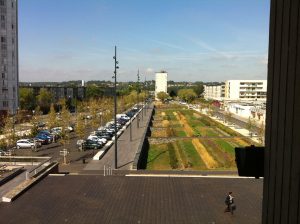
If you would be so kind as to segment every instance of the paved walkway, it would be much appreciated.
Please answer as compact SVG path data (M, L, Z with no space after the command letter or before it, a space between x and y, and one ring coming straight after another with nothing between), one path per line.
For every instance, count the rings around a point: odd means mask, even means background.
M257 143L260 143L259 137L252 135L252 138L249 133L249 130L246 129L241 127L236 124L229 124L224 122L224 119L215 116L211 116L204 111L200 111L199 109L194 109L194 110L205 114L211 118L212 119L228 127L246 137L247 137ZM238 119L237 117L234 118ZM244 122L243 119L242 122Z
M24 166L24 171L15 177L11 180L1 186L0 187L0 201L2 201L2 197L12 189L19 185L19 184L25 180L26 180L26 170L29 170L34 167L32 166Z
M125 170L130 170L137 151L139 145L142 140L143 134L145 131L147 123L153 110L153 106L149 106L149 109L145 109L141 111L139 115L140 117L140 124L138 129L137 124L137 118L133 120L132 125L132 141L130 141L130 125L118 139L118 157L117 155L118 161L118 169ZM106 153L99 161L91 160L83 170L103 170L104 166L111 166L111 168L114 168L115 148L113 144L110 149ZM144 115L144 110L147 112ZM143 120L142 117L142 112L143 114Z

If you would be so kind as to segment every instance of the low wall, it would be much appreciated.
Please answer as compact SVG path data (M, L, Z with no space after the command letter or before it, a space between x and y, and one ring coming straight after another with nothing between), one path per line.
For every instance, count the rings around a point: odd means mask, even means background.
M140 143L134 159L132 167L132 170L137 170L142 168L147 158L147 154L149 146L148 138L147 137L151 132L150 127L152 122L152 118L155 112L154 107L152 107L147 110L151 109L150 113L151 113L147 120L146 127L143 134L142 139L142 140Z

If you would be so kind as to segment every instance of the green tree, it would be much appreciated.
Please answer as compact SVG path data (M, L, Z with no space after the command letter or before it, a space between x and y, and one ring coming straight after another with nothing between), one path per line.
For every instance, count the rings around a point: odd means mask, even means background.
M89 98L99 98L103 96L104 95L104 91L101 89L103 88L96 85L88 85L86 88L86 97Z
M203 82L195 82L195 86L193 86L193 89L196 94L198 97L201 96L204 90Z
M50 109L51 104L53 100L53 96L51 92L44 88L41 88L39 94L36 98L37 100L37 104L40 108L40 110L45 114L46 112L47 114Z
M29 88L20 88L19 91L20 106L21 110L34 110L34 109L36 106L36 100L33 91L33 89Z
M164 92L160 92L158 93L157 94L157 98L163 102L170 96L166 93Z
M189 103L193 101L191 100L194 100L197 96L193 89L182 89L178 91L178 96L183 100Z

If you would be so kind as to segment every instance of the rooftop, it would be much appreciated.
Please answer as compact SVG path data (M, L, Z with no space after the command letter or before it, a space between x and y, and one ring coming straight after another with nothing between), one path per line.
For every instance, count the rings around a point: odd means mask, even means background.
M262 186L263 180L232 178L197 178L187 177L183 178L175 177L143 177L111 176L105 177L95 174L56 176L48 176L11 204L0 203L0 210L1 222L6 223L118 223L181 223L249 223L253 224L261 222ZM227 191L233 191L237 207L236 214L223 213L225 206L224 202Z

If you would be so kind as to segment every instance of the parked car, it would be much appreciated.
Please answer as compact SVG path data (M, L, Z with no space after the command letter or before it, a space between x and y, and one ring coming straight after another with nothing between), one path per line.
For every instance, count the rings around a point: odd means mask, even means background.
M41 142L41 144L47 144L51 143L51 137L48 136L43 134L38 134L34 139Z
M96 141L90 140L88 139L84 141L82 145L83 149L100 149L102 148L102 144Z
M107 140L107 139L99 137L100 136L94 135L90 135L90 137L89 135L87 139L91 139L92 140L97 141L103 144L103 145L106 144Z
M31 149L37 148L41 146L41 143L37 141L35 141L31 139L21 139L17 141L16 144L17 149L24 148L33 148Z

